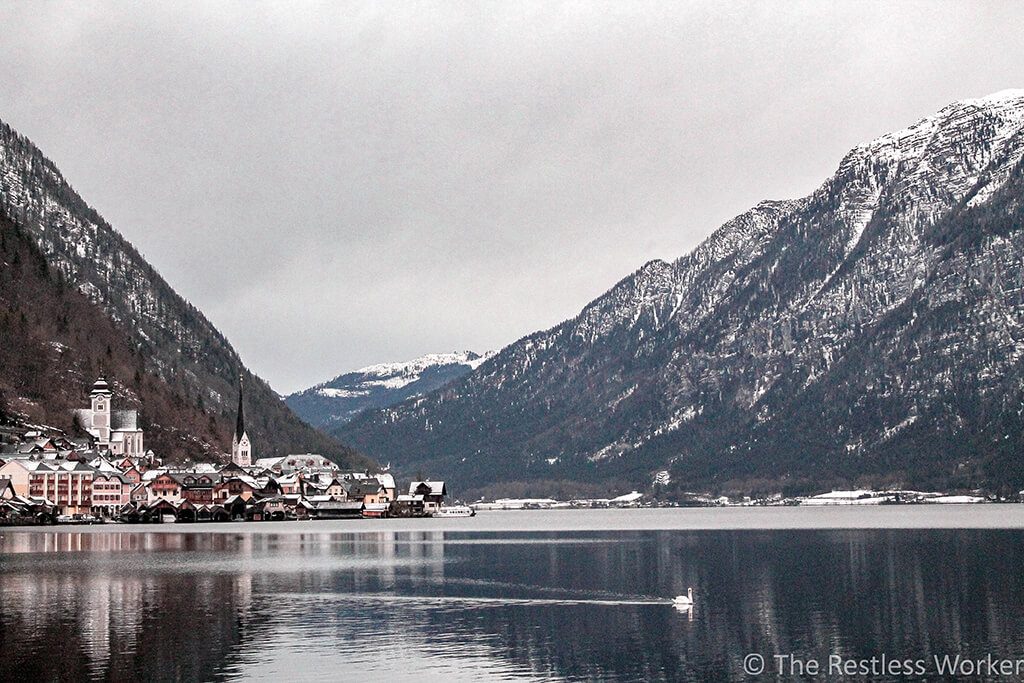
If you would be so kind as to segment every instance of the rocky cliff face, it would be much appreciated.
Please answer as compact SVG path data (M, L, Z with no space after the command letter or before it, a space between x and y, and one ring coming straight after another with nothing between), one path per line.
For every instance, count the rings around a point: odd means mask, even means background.
M180 297L128 241L82 200L53 164L27 139L0 121L0 214L34 240L54 277L71 286L102 311L129 339L136 355L145 360L145 373L172 387L180 405L196 406L216 419L229 418L234 411L239 375L245 376L250 429L260 455L317 451L346 463L365 463L361 456L303 423L285 406L267 384L249 372L224 336L193 306ZM223 451L230 445L231 429L226 430L219 444L204 442L200 451ZM144 404L148 398L144 393L134 398ZM111 378L128 384L131 378ZM7 398L16 403L21 397L14 395ZM53 421L59 423L62 416L54 414Z
M799 200L762 203L721 227L693 252L672 263L650 262L586 307L576 318L512 344L465 378L427 396L357 418L337 434L400 466L442 472L462 485L528 479L630 479L638 484L669 479L669 486L739 490L797 488L852 481L928 485L1024 484L1021 474L1024 328L1021 219L1024 91L1011 91L955 103L907 128L854 148L816 192Z

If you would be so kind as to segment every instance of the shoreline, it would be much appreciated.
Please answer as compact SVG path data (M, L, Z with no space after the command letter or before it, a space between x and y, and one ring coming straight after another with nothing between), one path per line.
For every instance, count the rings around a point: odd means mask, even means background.
M472 518L411 518L243 522L201 522L150 524L113 523L89 525L18 526L0 527L0 534L126 534L149 533L264 535L278 534L462 532L505 533L660 531L915 530L1024 530L1024 504L1001 504L867 506L662 508L633 508L590 510L487 510Z

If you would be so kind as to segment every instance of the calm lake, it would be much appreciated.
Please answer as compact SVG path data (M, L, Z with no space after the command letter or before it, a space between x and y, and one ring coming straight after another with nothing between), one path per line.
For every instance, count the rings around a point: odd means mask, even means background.
M813 509L787 508L482 512L473 519L406 520L0 529L0 680L544 680L748 680L743 663L753 653L765 657L767 674L777 674L774 655L791 655L799 661L859 660L874 657L928 660L946 655L1014 659L1024 654L1024 504ZM693 587L696 605L683 611L671 606L671 598ZM881 680L936 679L935 670L922 674L869 676Z

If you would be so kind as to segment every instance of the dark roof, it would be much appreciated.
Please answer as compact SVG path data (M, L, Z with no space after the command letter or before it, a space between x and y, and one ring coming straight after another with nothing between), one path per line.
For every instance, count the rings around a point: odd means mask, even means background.
M220 475L209 473L179 472L169 472L169 476L181 485L193 488L202 488L211 487L220 481ZM203 482L201 478L205 478L207 481Z
M103 393L107 394L111 394L111 390L109 385L103 376L100 376L93 385L89 394Z
M382 487L378 480L359 480L349 486L347 491L349 496L359 496L372 495L381 491Z
M138 428L138 415L136 410L118 410L111 413L111 430L133 430Z
M446 496L447 492L445 482L441 481L415 481L410 484L409 495L421 495Z
M256 490L256 487L251 483L245 479L239 476L225 476L218 483L224 484L228 484L229 482L236 481L241 483L251 489Z
M118 479L123 484L128 484L132 483L130 479L120 472L116 472L98 470L95 474L94 478L99 478L101 477L109 479Z

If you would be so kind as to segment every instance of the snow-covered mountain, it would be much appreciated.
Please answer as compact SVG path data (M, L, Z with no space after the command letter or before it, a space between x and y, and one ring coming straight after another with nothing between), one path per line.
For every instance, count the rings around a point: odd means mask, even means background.
M195 409L206 422L211 439L198 444L187 436L194 418L178 426L183 436L165 443L162 456L196 457L206 452L222 452L229 447L239 376L245 377L248 423L251 436L266 455L300 451L319 452L345 463L366 464L362 457L302 422L284 405L265 382L248 371L226 338L193 306L178 295L133 246L78 195L56 167L31 141L0 121L0 220L10 224L9 230L30 236L52 276L82 294L127 336L131 352L145 364L137 377L110 377L111 381L130 384L146 421L153 419L144 406L157 395L146 387L154 381L173 388L173 402L181 415ZM54 354L45 362L58 365L60 381L69 383L80 397L93 380L98 368L78 368L73 359ZM38 320L37 313L28 309L23 315L42 332L58 321ZM22 368L3 368L11 374L40 372L25 357ZM47 397L13 396L15 402L33 401L45 406ZM169 410L159 413L166 417L176 413ZM60 423L64 412L52 417ZM159 425L167 430L175 425Z
M575 319L517 341L472 373L435 393L360 416L334 433L400 467L438 472L462 487L517 480L627 480L639 485L669 476L673 486L777 490L835 482L895 482L920 485L1024 485L1024 229L1024 89L954 103L906 128L853 148L818 190L796 201L765 201L722 226L693 252L673 262L651 261L590 304Z
M366 409L387 407L413 397L422 395L442 387L474 370L495 353L489 352L482 355L469 351L426 355L409 361L374 365L340 375L329 381L290 395L285 398L287 405L306 422L317 427L331 427L348 421Z

